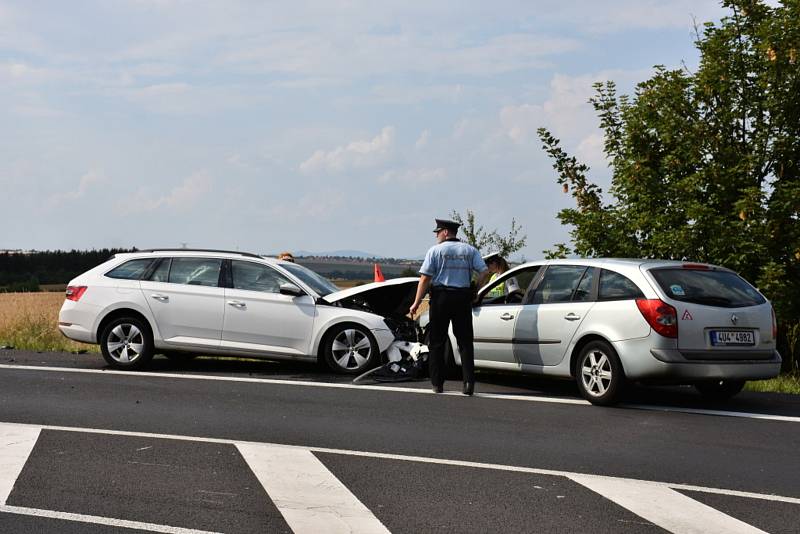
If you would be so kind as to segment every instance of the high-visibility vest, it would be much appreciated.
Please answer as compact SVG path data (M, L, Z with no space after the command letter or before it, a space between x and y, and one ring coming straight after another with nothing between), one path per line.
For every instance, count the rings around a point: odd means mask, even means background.
M492 298L497 297L501 297L505 295L504 286L506 284L499 284L488 292L486 296ZM495 281L498 276L498 273L493 273L490 278L489 281L490 284Z

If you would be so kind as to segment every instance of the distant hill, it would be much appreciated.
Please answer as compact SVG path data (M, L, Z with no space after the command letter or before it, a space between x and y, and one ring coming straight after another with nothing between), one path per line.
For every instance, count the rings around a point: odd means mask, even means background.
M304 256L309 257L346 257L366 259L367 258L383 258L385 256L357 250L340 250L316 252L301 250L293 253L296 257L300 257Z

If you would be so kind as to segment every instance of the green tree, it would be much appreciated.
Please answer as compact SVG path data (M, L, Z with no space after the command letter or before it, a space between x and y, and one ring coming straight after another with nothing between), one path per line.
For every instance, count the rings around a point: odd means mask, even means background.
M595 84L596 95L591 99L605 137L604 151L613 173L608 197L587 177L589 168L564 151L558 139L542 127L539 136L558 174L558 183L575 198L575 207L560 211L558 218L571 227L572 248L561 242L549 255L640 257L696 260L726 265L754 282L771 298L783 327L800 319L800 80L797 55L800 48L800 1L786 0L774 9L757 0L724 0L729 14L717 24L707 23L697 30L696 45L702 58L696 72L657 66L654 76L638 85L633 96L618 95L613 81Z
M466 241L485 254L491 252L498 251L500 255L507 258L524 247L528 236L521 234L522 228L512 217L511 225L508 233L504 236L500 235L496 229L489 231L485 230L483 226L477 223L475 213L467 208L465 217L463 217L455 210L451 213L452 220L461 224L461 231Z

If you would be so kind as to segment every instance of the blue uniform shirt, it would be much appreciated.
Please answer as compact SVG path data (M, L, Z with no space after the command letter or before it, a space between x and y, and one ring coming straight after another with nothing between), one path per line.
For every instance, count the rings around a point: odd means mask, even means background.
M484 272L487 268L478 250L469 244L454 239L444 241L430 248L427 253L419 272L424 275L431 276L433 286L442 286L466 288L470 286L471 275L473 270L479 273Z

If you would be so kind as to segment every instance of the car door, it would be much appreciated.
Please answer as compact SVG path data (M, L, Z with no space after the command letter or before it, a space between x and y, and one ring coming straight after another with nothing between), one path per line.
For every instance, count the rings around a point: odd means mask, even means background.
M314 298L309 295L296 296L280 294L280 284L292 283L289 279L272 266L244 260L230 260L231 279L225 291L225 313L222 340L223 347L262 352L293 355L308 355L316 311Z
M189 257L163 258L150 277L140 282L141 289L153 315L162 338L166 344L215 347L219 346L222 331L224 308L224 290L219 284L223 259L217 258Z
M537 265L511 271L499 277L490 285L481 290L478 303L473 309L473 322L475 361L480 366L481 362L496 363L517 364L513 352L514 324L523 307L522 302L523 295L504 295L500 297L492 297L493 289L504 286L505 282L510 278L515 278L519 287L524 289L530 286L541 266Z
M516 359L523 365L554 366L562 361L571 340L587 313L594 303L592 297L596 274L596 270L585 266L567 265L554 265L548 267L541 280L527 296L526 301L515 321L513 350Z

